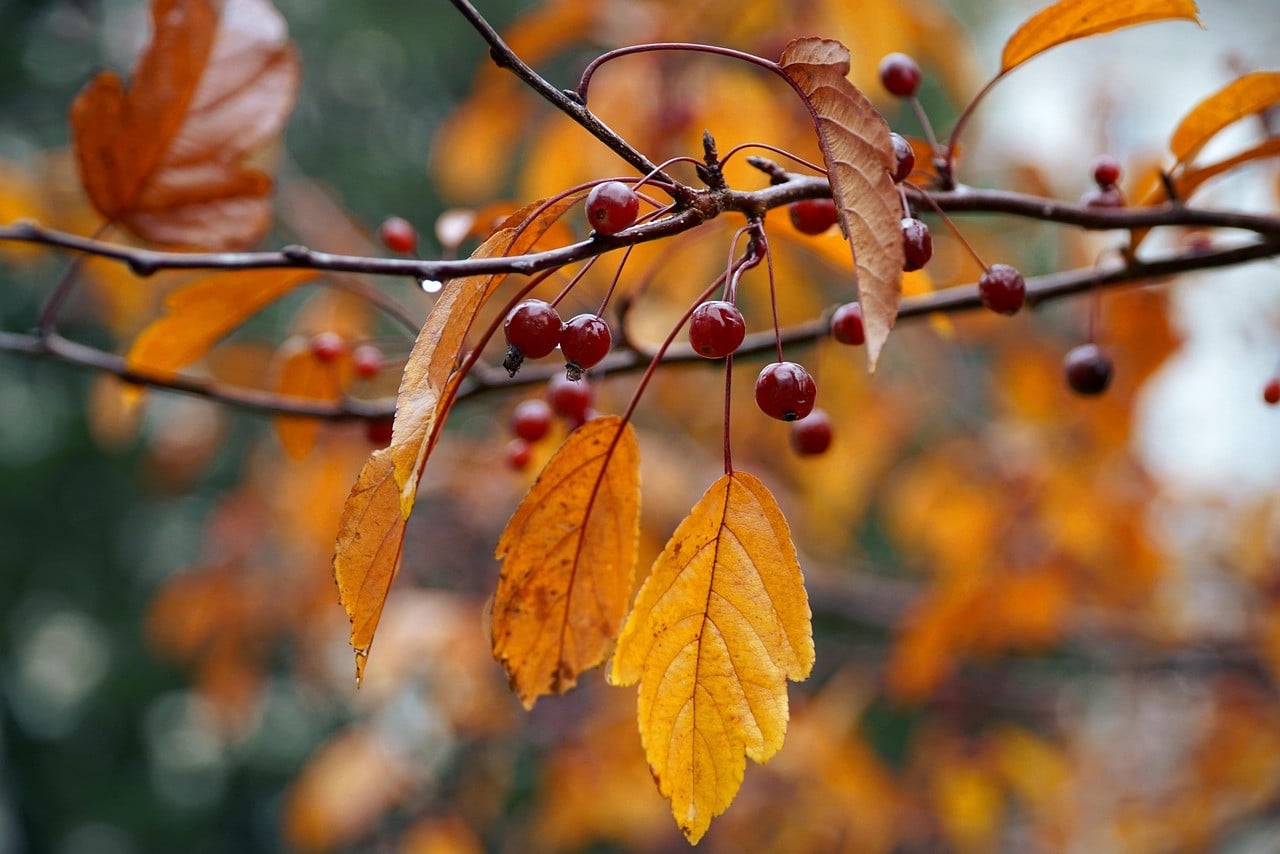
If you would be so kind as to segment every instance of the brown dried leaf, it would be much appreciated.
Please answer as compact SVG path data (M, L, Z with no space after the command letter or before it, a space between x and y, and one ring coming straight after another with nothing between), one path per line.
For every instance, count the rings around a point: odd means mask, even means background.
M859 299L863 307L868 362L872 371L896 318L901 295L903 252L901 233L902 205L890 173L896 164L887 124L867 99L847 78L850 56L844 45L830 39L807 38L791 41L783 51L780 66L804 98L814 122L844 232L849 240L855 264Z
M1256 72L1242 76L1199 103L1184 117L1171 136L1170 149L1179 163L1187 163L1220 131L1241 118L1258 113L1280 103L1280 72Z
M271 177L245 165L251 154L271 142L279 133L293 105L299 80L298 63L281 16L267 0L228 0L218 8L208 0L155 0L152 7L153 38L138 60L128 89L116 73L104 70L83 89L72 104L70 116L74 145L84 186L95 207L104 217L153 242L213 249L238 248L253 244L269 227Z
M1177 19L1199 23L1197 5L1191 0L1061 0L1028 19L1007 41L1003 52L1000 74L1006 73L1039 53L1066 42L1140 24Z
M550 460L508 524L496 548L496 557L504 560L492 612L493 650L526 708L531 708L540 695L565 692L575 685L579 674L603 662L620 627L631 592L639 531L639 452L633 428L615 416L591 420L571 434Z

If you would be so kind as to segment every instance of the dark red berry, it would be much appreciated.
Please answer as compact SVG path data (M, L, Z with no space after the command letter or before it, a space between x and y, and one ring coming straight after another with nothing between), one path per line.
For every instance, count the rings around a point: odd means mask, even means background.
M915 157L914 150L908 140L900 134L891 133L890 137L893 147L896 165L893 174L894 183L900 183L908 178L914 169L915 163Z
M705 302L695 309L690 319L689 338L690 344L699 355L713 359L724 357L736 351L745 338L745 322L741 313L733 303L718 300Z
M504 334L509 345L519 349L524 356L531 358L540 358L549 354L560 344L563 324L556 309L542 300L531 299L521 302L512 309L504 322Z
M379 348L371 344L361 344L355 348L352 354L352 365L357 376L364 379L369 379L377 375L382 369L383 357Z
M514 438L508 444L505 451L506 464L513 470L520 471L528 466L532 457L532 448L528 442L520 438Z
M815 198L802 200L788 205L788 211L793 226L802 233L810 235L818 235L825 232L838 221L838 211L832 198Z
M631 187L619 181L608 181L594 187L587 196L585 207L587 218L594 231L604 235L612 235L632 225L637 219L639 207L639 197Z
M565 375L557 374L549 381L546 393L547 399L552 409L556 414L573 422L582 422L594 403L594 388L586 378L575 381L569 380Z
M321 332L312 337L310 344L311 351L315 358L321 362L330 363L340 358L346 351L346 342L340 335L334 332Z
M1103 189L1114 186L1118 183L1121 173L1121 166L1116 159L1108 155L1101 155L1093 163L1093 177L1098 186Z
M397 217L389 217L380 225L379 236L383 244L391 251L402 253L411 253L416 252L417 244L417 232L413 225L403 218Z
M1280 378L1273 377L1266 382L1263 391L1263 398L1266 403L1273 406L1280 403Z
M1118 187L1112 185L1104 187L1092 189L1081 196L1081 204L1086 207L1097 208L1119 208L1125 206L1125 201Z
M824 410L814 409L807 417L792 423L790 439L793 450L798 454L806 456L824 454L829 447L832 437L832 426L830 418Z
M1069 351L1064 360L1064 370L1069 387L1078 394L1092 396L1101 394L1109 387L1113 372L1113 363L1109 356L1095 344L1087 343L1076 347Z
M513 434L518 437L528 442L536 442L548 435L553 419L553 413L551 407L546 401L539 399L527 399L517 405L512 414L511 425Z
M1015 267L1004 264L994 264L980 277L978 285L981 301L987 308L999 314L1010 315L1017 313L1025 301L1026 286L1024 278Z
M577 373L595 366L607 355L612 345L611 331L606 321L597 315L587 313L578 315L566 322L561 339L561 349L572 373L576 367Z
M927 226L923 221L913 217L902 218L901 224L903 240L904 254L903 272L915 271L923 268L931 258L932 252L932 242L931 235Z
M920 68L913 58L903 53L895 53L884 56L879 67L879 77L882 84L889 93L898 97L907 98L914 96L918 90L922 77Z
M799 364L785 361L767 365L759 374L755 388L755 398L758 406L768 416L785 421L793 421L804 418L812 412L816 397L816 384L806 369Z
M863 314L860 303L853 302L840 306L834 313L831 320L831 331L834 338L840 343L852 346L862 345L865 340L865 334L863 322Z
M393 434L394 422L392 418L376 418L365 421L365 430L368 441L376 447L386 447L391 441Z

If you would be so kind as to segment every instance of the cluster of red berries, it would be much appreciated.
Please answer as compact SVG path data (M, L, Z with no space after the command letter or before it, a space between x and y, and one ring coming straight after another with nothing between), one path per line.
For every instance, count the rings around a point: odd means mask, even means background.
M555 416L563 419L572 430L594 417L593 407L595 396L594 387L586 378L574 381L562 375L556 375L547 384L543 398L530 398L517 405L512 414L510 425L513 436L506 449L506 459L509 466L516 470L523 470L531 460L533 445L550 435Z
M562 323L559 313L551 304L539 299L528 299L517 304L508 314L504 323L504 334L509 348L503 365L513 377L526 358L543 358L559 347L566 361L566 368L571 379L581 378L583 372L603 360L612 347L612 334L608 323L599 316L591 313L580 314Z
M349 344L338 332L326 331L315 334L309 341L309 348L313 357L322 364L335 364L348 354ZM350 366L356 377L361 380L369 380L377 376L384 368L384 358L380 349L372 343L362 343L350 350ZM393 418L374 418L364 421L366 436L374 446L384 447L392 440Z
M1108 155L1101 155L1094 161L1092 172L1097 187L1085 193L1081 199L1081 204L1088 207L1107 208L1116 208L1123 207L1125 202L1118 185L1121 174L1120 164L1115 158Z

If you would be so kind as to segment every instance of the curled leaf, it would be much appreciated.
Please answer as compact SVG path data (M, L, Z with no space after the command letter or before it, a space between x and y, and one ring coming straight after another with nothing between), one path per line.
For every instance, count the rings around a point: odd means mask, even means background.
M70 112L74 146L84 185L93 205L105 217L150 241L223 250L251 245L266 231L270 220L270 176L245 164L252 154L276 138L292 108L299 82L299 66L282 17L267 0L228 0L216 5L208 0L155 0L152 5L153 37L136 64L128 89L116 73L104 70L77 95Z
M666 545L641 590L620 635L609 678L616 684L640 683L637 717L647 758L661 793L670 800L675 819L690 842L696 843L708 829L712 817L723 812L735 798L745 772L745 756L764 763L782 746L788 719L787 679L803 680L809 675L814 659L810 611L800 569L787 525L772 495L756 477L740 472L723 476L704 495Z
M887 124L869 101L847 78L851 54L842 43L830 39L806 38L790 41L779 60L783 71L802 94L814 122L842 228L849 241L855 265L859 300L863 307L868 363L873 371L880 352L896 318L901 295L903 256L901 202L891 176L895 161Z
M1003 51L1000 74L1006 73L1039 53L1066 42L1141 24L1167 20L1188 20L1199 23L1197 6L1193 0L1061 0L1028 19L1008 40Z
M1179 163L1188 162L1219 132L1241 118L1262 112L1280 102L1280 72L1254 72L1241 77L1199 103L1184 117L1171 136L1170 149Z
M530 708L540 695L565 692L576 684L578 674L603 662L620 627L632 589L639 528L639 452L633 428L615 416L593 419L573 432L550 460L508 524L498 544L495 556L504 560L492 612L493 650L525 706Z

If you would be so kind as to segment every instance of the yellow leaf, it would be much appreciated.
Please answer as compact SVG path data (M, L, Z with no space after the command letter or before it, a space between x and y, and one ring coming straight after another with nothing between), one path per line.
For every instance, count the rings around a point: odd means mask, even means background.
M1028 19L1007 41L1003 52L1000 74L1004 74L1045 50L1072 40L1105 33L1126 27L1165 20L1188 20L1199 23L1197 6L1192 0L1061 0Z
M407 519L415 500L417 484L427 459L437 440L460 379L455 373L464 355L465 340L482 308L506 279L506 274L474 276L450 280L439 295L417 339L407 362L398 393L391 450L395 465L395 476L401 490L402 511ZM472 253L472 259L527 253L559 217L585 194L576 193L547 206L533 220L528 219L542 204L536 202L510 216L501 228Z
M352 624L350 643L356 651L356 680L362 680L367 658L388 591L398 569L403 545L405 518L400 511L399 492L395 482L393 464L387 448L373 453L362 469L344 506L340 522L334 561L334 568L340 599Z
M902 204L891 176L895 163L888 125L868 100L848 79L850 53L844 45L829 39L805 38L789 42L781 57L782 70L802 92L814 121L843 231L849 240L855 266L859 298L863 308L868 360L872 371L896 318L901 294L903 251L901 235Z
M135 339L126 357L130 369L161 376L171 375L180 368L200 358L218 341L266 305L303 283L317 277L317 272L304 270L255 270L211 275L176 290L165 300L165 314L147 326Z
M574 432L550 460L508 524L496 548L496 556L504 561L492 611L493 653L508 672L512 686L528 709L542 694L561 693L575 686L578 674L603 662L621 623L631 593L639 531L639 452L633 428L616 416L591 420Z
M689 841L696 843L708 829L712 817L723 812L733 800L744 776L745 756L764 763L782 746L788 718L787 679L802 680L808 677L814 660L810 608L788 527L772 495L755 476L733 472L714 483L676 531L655 564L620 635L609 679L617 685L641 682L638 710L641 738L659 790L671 801L674 817Z
M337 402L341 397L343 385L342 369L350 363L345 354L340 361L323 362L313 353L308 340L298 337L287 342L281 348L276 388L279 393L290 397L322 401ZM302 458L313 448L323 424L314 417L279 415L274 418L276 433L287 455L294 459Z
M1280 102L1280 72L1255 72L1239 78L1195 106L1181 121L1170 139L1170 149L1179 163L1187 162L1218 132L1241 118L1261 112Z

